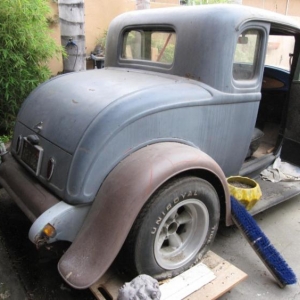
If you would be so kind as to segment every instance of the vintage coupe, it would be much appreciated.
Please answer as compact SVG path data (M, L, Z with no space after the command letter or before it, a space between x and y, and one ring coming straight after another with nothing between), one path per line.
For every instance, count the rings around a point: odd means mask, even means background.
M33 223L29 233L30 240L37 245L59 241L71 241L71 245L61 258L58 267L61 276L74 288L88 288L106 272L116 257L120 257L120 266L133 274L144 273L160 279L173 276L188 268L200 259L208 249L214 239L220 219L231 225L229 194L226 177L238 174L258 179L264 196L251 210L252 215L300 193L300 182L263 182L259 177L260 172L272 164L277 157L296 165L300 165L300 101L300 63L299 59L300 27L287 17L247 7L231 5L206 5L197 7L184 7L128 12L113 20L108 31L105 68L58 76L42 84L28 96L18 115L10 152L1 154L0 183Z

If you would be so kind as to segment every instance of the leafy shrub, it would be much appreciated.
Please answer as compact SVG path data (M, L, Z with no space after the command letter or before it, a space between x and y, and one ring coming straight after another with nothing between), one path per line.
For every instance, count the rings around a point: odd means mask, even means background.
M1 136L0 137L0 144L3 143L5 144L9 142L11 138L11 136L3 135Z
M21 104L27 95L39 84L49 78L51 74L47 64L48 60L53 57L58 55L62 50L49 35L50 30L48 25L47 18L51 11L47 0L1 0L0 3L0 135L10 133L13 127L15 118Z
M96 41L96 45L95 49L99 49L99 53L101 50L103 55L104 53L105 55L106 41L108 30L104 30L102 34L99 38L98 37ZM97 52L96 54L98 54Z

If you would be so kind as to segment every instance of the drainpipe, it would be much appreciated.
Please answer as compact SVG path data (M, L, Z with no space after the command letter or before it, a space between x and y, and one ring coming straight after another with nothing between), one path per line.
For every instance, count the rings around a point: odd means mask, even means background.
M285 15L289 14L288 13L288 9L290 0L287 0L286 4L286 8Z
M136 8L137 10L144 9L150 9L150 0L136 0Z
M86 59L85 36L85 19L84 4L84 0L79 0L75 1L69 0L58 0L58 8L60 21L61 39L61 44L65 47L68 57L63 59L63 73L78 71L86 70Z

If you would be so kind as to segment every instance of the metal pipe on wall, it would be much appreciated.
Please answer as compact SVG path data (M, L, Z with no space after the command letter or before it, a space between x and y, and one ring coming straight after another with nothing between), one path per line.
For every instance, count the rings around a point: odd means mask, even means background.
M287 0L286 4L286 8L285 15L289 14L288 13L288 9L290 0Z

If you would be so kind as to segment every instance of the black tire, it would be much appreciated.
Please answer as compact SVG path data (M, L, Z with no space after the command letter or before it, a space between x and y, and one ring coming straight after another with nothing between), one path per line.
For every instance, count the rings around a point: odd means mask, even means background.
M132 276L140 274L147 274L159 280L161 280L175 276L183 272L201 259L204 254L208 251L217 231L220 217L220 204L217 193L211 184L204 180L196 177L187 176L171 180L160 188L149 200L142 209L132 228L124 245L120 256L121 262L127 271L129 270Z

